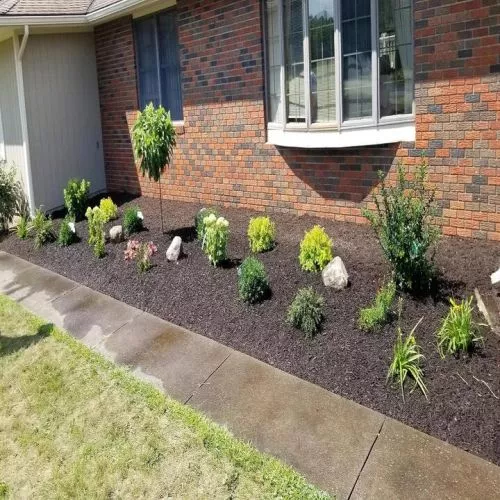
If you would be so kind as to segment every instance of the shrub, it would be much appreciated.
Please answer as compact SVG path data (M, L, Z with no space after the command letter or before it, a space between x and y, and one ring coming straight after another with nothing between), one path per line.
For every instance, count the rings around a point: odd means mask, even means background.
M99 206L104 216L105 222L108 222L112 220L117 219L118 215L118 209L117 205L113 203L112 199L110 197L101 199Z
M360 311L360 315L358 323L360 328L364 330L371 331L387 322L390 314L390 309L395 297L396 289L395 282L391 281L385 285L378 291L373 305Z
M152 266L151 258L157 251L157 246L153 242L145 243L141 243L136 240L129 240L127 244L127 248L124 252L124 258L129 261L136 260L137 264L137 268L140 273L146 272L153 267Z
M66 216L62 222L59 229L58 240L58 244L61 246L69 246L77 241L77 237L75 225L74 221L70 216Z
M403 333L400 324L398 325L396 342L393 349L393 358L387 374L387 380L392 379L397 381L400 386L403 400L404 402L404 385L408 375L414 379L414 385L410 392L412 392L418 386L427 400L427 389L423 380L423 371L420 364L424 357L421 353L421 349L417 342L414 334L417 328L424 318L421 318L408 335L403 341ZM402 301L400 298L399 305L399 320L400 320L402 305Z
M239 269L238 291L241 299L246 302L252 304L260 302L269 296L270 290L268 277L263 264L257 259L253 257L249 257L244 260Z
M143 218L142 213L138 207L130 207L125 210L123 217L123 228L126 235L128 236L132 234L140 232L143 228Z
M85 214L88 220L89 239L88 242L93 249L94 255L99 258L105 257L105 237L104 226L105 222L103 213L99 207L96 206L92 208L88 208Z
M216 266L227 259L227 245L229 237L228 221L222 217L217 217L213 214L212 214L204 218L205 233L203 243L203 248L211 263Z
M16 178L16 170L12 167L7 167L4 162L0 162L0 232L6 231L16 215L26 215L24 206L25 202L24 192L20 183Z
M397 287L411 291L421 291L429 288L433 272L432 262L428 258L428 251L437 240L439 235L438 231L431 221L436 209L434 198L434 190L428 190L425 185L427 177L427 163L423 160L415 172L414 180L410 181L406 177L404 168L402 164L398 164L396 185L392 187L386 186L382 172L380 176L381 180L380 196L374 196L376 208L375 212L366 210L364 214L370 222L376 233L383 251L392 268Z
M247 233L248 235L250 248L252 252L257 253L271 250L275 244L275 236L276 230L274 222L273 223L269 217L257 217L250 220Z
M53 240L54 239L53 226L53 222L50 216L46 216L44 212L40 208L35 211L35 214L32 220L29 224L29 232L34 238L34 247L37 249L41 248L43 245Z
M163 226L163 214L160 177L166 166L170 164L176 142L176 132L170 114L161 106L155 108L151 102L139 115L132 130L132 141L136 158L140 160L140 168L143 176L147 174L149 178L159 183L160 195L160 209L162 232L164 231Z
M28 238L29 236L29 221L28 217L22 216L21 216L19 220L15 230L17 235L19 239L24 240Z
M331 240L321 226L315 225L312 229L305 233L304 237L300 244L300 248L299 261L302 269L307 271L316 272L323 270L333 257L332 251L333 245Z
M88 202L90 187L90 182L84 179L81 180L77 179L71 179L64 190L64 202L69 216L76 220L82 220L86 212Z
M452 299L449 300L451 304L448 314L443 320L440 328L437 333L438 345L438 351L443 358L448 354L456 354L461 351L468 352L472 350L474 346L482 342L482 337L478 334L479 326L475 322L473 318L473 309L472 302L473 298L472 295L469 299L463 300L459 303Z
M213 214L217 219L219 216L218 210L211 208L203 208L195 215L195 226L197 239L203 243L204 239L205 229L204 219L209 216Z
M324 300L322 296L314 291L312 287L300 289L288 309L287 316L288 323L302 331L306 336L306 338L312 338L320 329L324 316L323 314Z

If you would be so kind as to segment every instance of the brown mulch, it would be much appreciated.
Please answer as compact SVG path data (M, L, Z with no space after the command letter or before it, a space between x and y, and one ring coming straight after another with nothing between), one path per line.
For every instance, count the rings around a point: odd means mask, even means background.
M456 238L442 238L437 249L436 263L442 276L437 294L418 300L405 296L402 323L406 333L423 317L416 334L425 356L425 382L429 390L429 401L419 391L407 392L405 403L398 388L387 384L386 377L396 333L396 321L376 333L365 333L356 328L359 309L370 303L388 271L377 242L369 227L314 218L271 214L277 225L278 246L273 250L259 256L268 270L273 296L261 305L249 306L239 302L237 295L237 265L249 253L246 232L248 221L254 212L225 208L220 211L230 220L230 262L222 268L212 268L194 237L193 219L200 205L167 201L163 203L167 234L161 235L158 200L138 198L124 204L138 204L144 213L147 230L137 235L137 239L156 242L160 251L153 258L155 268L143 275L138 275L134 263L124 262L123 253L126 243L106 246L107 256L100 261L95 258L86 242L86 222L77 223L77 230L83 241L68 248L60 248L54 242L36 251L30 241L20 241L13 234L0 243L0 249L17 255L111 296L244 352L261 360L494 462L500 464L500 403L481 380L487 383L495 395L500 397L500 338L484 329L485 347L470 356L440 358L436 350L435 332L441 319L447 313L449 296L461 298L472 294L475 286L488 291L490 273L497 269L500 262L500 244ZM305 230L317 223L323 225L334 241L334 254L342 257L350 276L351 285L340 293L323 287L320 275L302 272L298 263L298 247ZM306 340L301 333L285 323L286 310L298 289L310 284L326 298L326 318L322 332L312 340ZM186 257L176 263L166 262L165 251L174 235L183 237Z

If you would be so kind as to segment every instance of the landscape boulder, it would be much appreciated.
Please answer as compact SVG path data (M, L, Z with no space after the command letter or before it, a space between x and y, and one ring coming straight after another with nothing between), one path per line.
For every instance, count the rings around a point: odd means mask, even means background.
M347 287L349 281L349 277L344 264L341 258L337 256L323 269L322 274L323 281L324 285L328 287L332 287L337 290L341 290Z
M117 225L112 227L109 232L109 238L112 243L119 243L123 241L123 229L121 225Z
M175 236L166 252L166 257L168 261L177 261L181 255L182 253L182 240L180 236Z

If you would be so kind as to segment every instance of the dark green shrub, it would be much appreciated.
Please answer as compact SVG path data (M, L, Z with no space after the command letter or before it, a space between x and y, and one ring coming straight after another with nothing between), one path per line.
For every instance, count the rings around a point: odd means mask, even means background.
M143 228L143 218L142 213L138 207L130 207L125 210L123 217L123 224L122 222L124 232L128 236L132 234L140 232Z
M257 259L253 257L249 257L244 260L239 269L238 291L241 299L246 302L252 304L260 302L269 296L270 290L268 277L263 264Z
M271 250L275 246L276 228L274 223L267 215L262 217L251 218L248 228L247 234L249 239L250 250L255 253L263 252Z
M333 244L331 240L328 236L323 227L315 225L312 229L306 232L303 239L300 244L299 262L303 270L307 271L316 272L322 271L327 264L332 260L333 256L332 250Z
M7 231L15 216L18 215L26 215L24 207L25 205L25 196L21 184L16 178L16 172L14 167L6 167L4 162L0 161L0 232Z
M438 350L442 358L447 354L456 354L460 352L468 352L472 350L474 346L482 342L482 338L479 334L479 325L474 321L473 314L473 305L472 307L473 296L460 302L450 299L450 308L448 314L443 320L440 328L437 333L438 345Z
M203 243L205 232L205 228L204 219L209 216L213 214L217 218L220 216L217 210L213 208L203 208L195 215L195 223L196 235L198 240Z
M59 229L58 239L57 241L60 246L68 246L74 243L78 240L76 232L74 220L70 217L66 216L62 222Z
M372 306L362 309L361 309L358 323L360 328L364 330L371 331L385 324L389 318L392 304L394 300L396 291L396 287L395 282L391 281L385 285L378 291L374 302Z
M33 236L34 240L34 245L35 249L39 249L45 244L54 240L53 226L53 222L50 216L46 216L44 212L40 209L37 209L33 218L29 224L29 234Z
M324 298L319 294L314 291L312 287L300 289L288 310L287 315L287 319L288 323L302 331L307 338L312 338L320 329L324 317L323 313L324 303Z
M84 218L88 204L88 200L90 188L90 182L84 179L81 180L77 179L71 179L64 190L64 202L69 216L78 221Z
M427 190L425 183L427 176L427 163L423 160L416 170L413 180L407 180L403 165L398 165L397 174L397 181L395 186L387 186L381 172L380 176L381 180L380 196L373 196L376 207L375 211L364 210L364 214L369 220L377 235L383 251L393 270L395 280L398 288L414 291L421 291L428 290L433 273L433 266L428 257L428 251L437 240L439 235L438 231L431 221L436 209L434 198L434 190Z

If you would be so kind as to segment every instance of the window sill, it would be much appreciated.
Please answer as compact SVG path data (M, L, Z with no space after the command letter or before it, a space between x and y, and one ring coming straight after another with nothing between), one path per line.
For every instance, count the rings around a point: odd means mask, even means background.
M413 121L393 123L386 123L368 127L345 128L339 131L335 130L314 129L308 130L285 130L268 127L268 144L285 147L304 148L344 148L360 146L366 146L415 141L415 125Z

